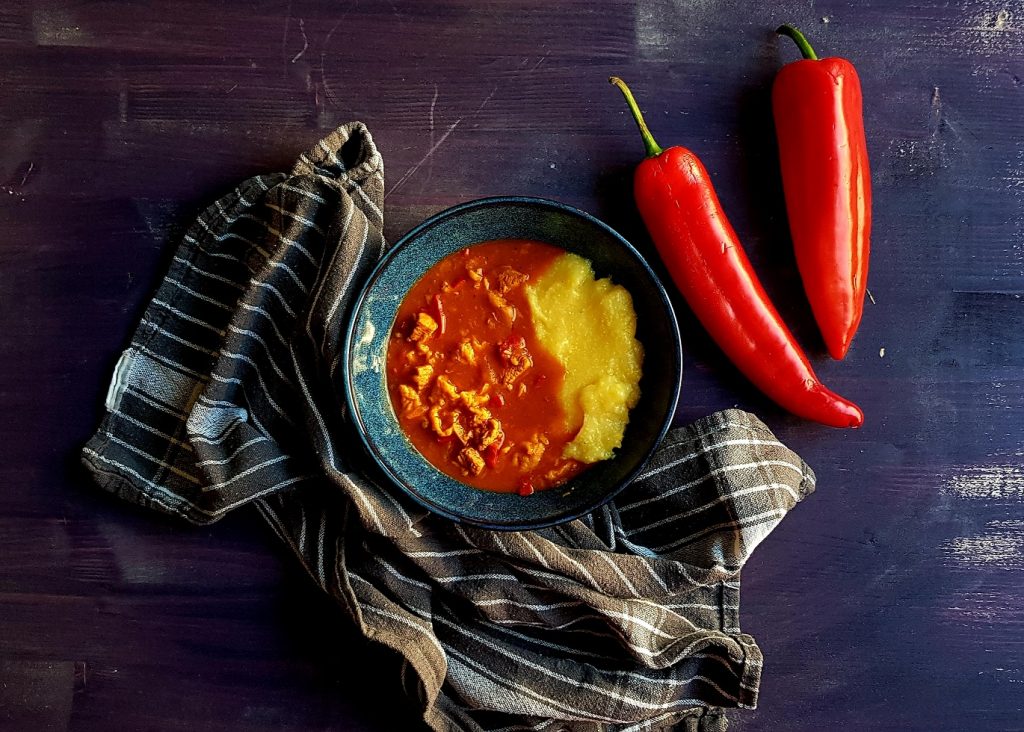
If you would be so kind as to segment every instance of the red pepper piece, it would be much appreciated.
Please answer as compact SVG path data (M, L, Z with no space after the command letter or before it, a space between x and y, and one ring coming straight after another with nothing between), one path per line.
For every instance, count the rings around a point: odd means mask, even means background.
M499 452L504 442L504 435L502 432L496 441L485 448L483 456L487 466L493 469L496 468Z
M446 331L446 315L443 306L440 294L435 294L433 298L436 312L438 317L439 331L439 335L444 335Z
M527 496L532 495L535 491L532 481L528 478L523 478L520 482L517 491L518 495L523 496Z
M835 427L857 427L863 423L863 412L854 404L830 391L819 381L807 359L766 294L721 207L705 167L693 152L677 146L663 151L654 140L629 89L622 80L612 76L611 82L622 90L643 138L648 157L635 170L634 197L646 226L675 283L702 324L734 364L769 397L794 414Z
M843 58L818 58L804 36L794 27L785 24L776 31L794 39L805 59L785 65L776 77L772 91L774 116L789 224L797 262L807 297L831 357L843 359L862 319L867 282L871 220L870 173L863 122L861 85L854 66Z

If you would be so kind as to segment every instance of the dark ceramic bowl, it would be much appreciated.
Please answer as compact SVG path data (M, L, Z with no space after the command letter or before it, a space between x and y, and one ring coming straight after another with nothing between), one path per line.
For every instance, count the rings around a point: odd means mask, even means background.
M506 197L473 201L437 214L408 233L388 252L369 277L354 306L345 338L343 379L346 398L358 432L370 455L394 484L430 510L460 522L494 529L515 530L545 526L567 521L594 510L622 490L636 476L670 426L680 388L682 365L680 340L675 316L662 284L634 248L614 230L588 214L555 202L536 198ZM520 238L550 243L589 259L598 277L610 277L630 292L638 318L637 336L645 348L640 402L633 408L622 444L613 458L596 464L565 485L526 496L477 490L443 474L426 461L404 436L391 405L385 382L386 347L397 311L406 292L432 265L451 253L480 242L506 238Z

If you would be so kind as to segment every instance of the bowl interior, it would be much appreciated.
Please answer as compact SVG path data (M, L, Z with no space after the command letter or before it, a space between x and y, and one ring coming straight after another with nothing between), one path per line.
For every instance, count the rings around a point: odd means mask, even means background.
M394 483L432 511L466 523L498 529L536 528L572 519L601 505L634 478L670 424L679 392L682 364L680 341L674 313L661 284L642 258L623 238L601 222L573 208L540 199L506 198L476 201L442 212L407 234L385 257L372 273L352 312L345 345L345 392L357 429L371 456ZM433 264L451 253L480 242L509 238L529 239L553 244L590 260L598 277L610 277L630 292L637 315L637 336L645 349L640 402L633 408L622 446L612 459L598 463L567 484L528 496L483 491L460 483L432 467L405 438L392 409L385 384L386 346L396 314L405 293Z

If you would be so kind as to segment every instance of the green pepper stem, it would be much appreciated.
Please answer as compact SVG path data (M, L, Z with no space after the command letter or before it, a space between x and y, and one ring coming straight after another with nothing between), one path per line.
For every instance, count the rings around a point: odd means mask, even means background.
M806 37L796 28L789 24L782 24L776 31L777 34L789 36L796 43L804 58L810 60L818 60L818 57Z
M609 78L609 82L620 89L624 96L635 121L641 134L646 151L648 157L655 157L663 152L662 148L658 145L646 124L638 105L630 90L623 80L614 76Z

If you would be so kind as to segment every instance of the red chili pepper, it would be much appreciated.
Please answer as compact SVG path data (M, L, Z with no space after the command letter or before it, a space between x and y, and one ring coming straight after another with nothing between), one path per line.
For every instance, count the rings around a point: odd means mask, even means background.
M493 469L496 468L500 448L501 448L504 442L504 435L502 432L497 441L487 446L484 450L484 459L487 466Z
M791 25L783 25L776 31L795 40L804 58L785 66L776 77L772 91L774 116L789 223L797 263L811 307L831 357L843 359L861 321L867 282L871 220L870 173L863 122L861 85L853 64L841 58L819 59L804 36Z
M536 491L531 479L525 477L520 480L517 490L518 495L523 496L527 496L531 495Z
M442 303L440 294L435 294L433 299L436 311L438 316L439 332L440 335L444 335L446 331L446 315Z
M705 167L693 152L677 146L662 151L652 136L629 89L622 80L612 76L611 82L622 90L643 138L648 157L635 170L634 193L638 208L656 246L675 283L706 330L738 368L769 397L794 414L832 426L853 428L863 423L863 412L854 404L830 391L818 380L807 359L766 294L721 207Z

